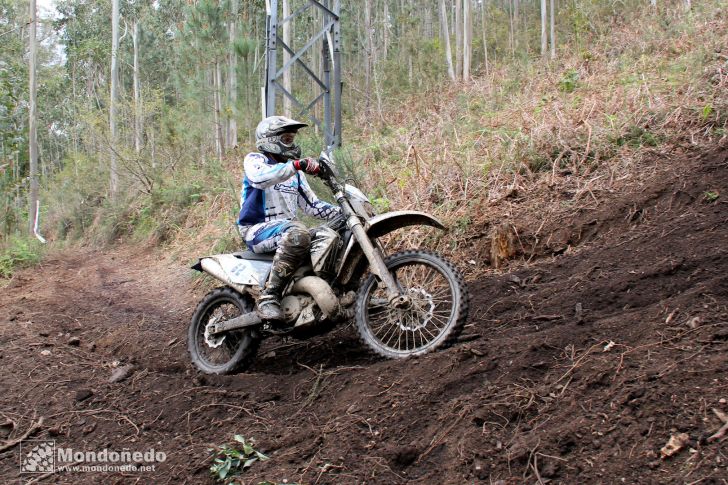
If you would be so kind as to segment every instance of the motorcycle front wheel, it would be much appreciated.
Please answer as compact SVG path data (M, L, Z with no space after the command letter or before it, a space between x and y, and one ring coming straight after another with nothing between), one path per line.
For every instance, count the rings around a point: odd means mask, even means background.
M411 301L405 308L393 308L388 301L385 287L371 274L358 290L355 317L357 329L364 343L377 353L388 358L405 358L423 354L448 345L459 335L467 319L469 300L467 288L461 275L452 264L433 252L419 250L396 253L386 258L385 263L401 290Z
M188 331L188 348L192 362L201 371L208 374L232 374L243 370L251 365L257 353L260 343L260 338L254 336L251 329L233 330L220 335L209 335L210 325L239 316L252 311L254 306L251 298L243 295L228 287L222 287L209 292L198 305L193 315Z

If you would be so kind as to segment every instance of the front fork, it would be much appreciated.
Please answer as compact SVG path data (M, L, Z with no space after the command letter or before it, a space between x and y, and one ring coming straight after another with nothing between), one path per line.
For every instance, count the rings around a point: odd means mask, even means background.
M392 275L386 266L381 251L377 249L367 234L362 225L361 220L355 213L346 199L342 196L342 200L338 200L344 213L347 217L347 226L352 232L355 239L359 244L370 265L370 271L385 285L388 301L396 308L405 308L409 303L409 299L402 291Z

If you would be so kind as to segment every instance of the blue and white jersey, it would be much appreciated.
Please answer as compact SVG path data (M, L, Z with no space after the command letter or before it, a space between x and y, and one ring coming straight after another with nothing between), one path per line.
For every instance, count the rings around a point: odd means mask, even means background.
M297 208L301 208L306 214L323 220L331 220L340 214L340 208L326 202L319 200L307 182L304 174L296 170L291 160L285 163L277 163L261 153L254 152L247 155L244 160L244 175L241 194L241 208L237 224L242 227L270 221L295 219Z

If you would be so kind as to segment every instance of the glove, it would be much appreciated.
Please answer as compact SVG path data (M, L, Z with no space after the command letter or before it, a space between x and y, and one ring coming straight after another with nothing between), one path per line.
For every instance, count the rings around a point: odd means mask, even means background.
M295 160L294 159L293 164L296 170L303 171L308 174L317 175L320 171L320 163L313 158L303 158L305 159Z

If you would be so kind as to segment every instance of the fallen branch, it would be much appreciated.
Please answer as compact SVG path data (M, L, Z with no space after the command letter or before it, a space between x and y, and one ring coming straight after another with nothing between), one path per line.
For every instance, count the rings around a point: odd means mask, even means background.
M563 315L538 315L531 318L534 320L540 320L549 321L556 320L564 318Z
M37 422L32 424L28 430L20 437L10 441L0 447L0 453L15 446L28 437L37 431L42 428L44 421L44 417L41 416Z
M536 478L539 485L544 485L544 483L541 477L538 469L537 458L538 454L536 453L532 453L532 461L530 465L534 472ZM535 447L534 450L535 452Z
M728 415L721 411L713 407L712 409L715 415L724 423L722 427L715 433L706 439L709 442L721 440L725 437L728 432Z
M583 359L589 355L594 349L605 344L605 340L591 346L585 353L580 356L577 360L558 380L552 384L555 385L561 382L565 378L569 376L573 371L579 367Z

